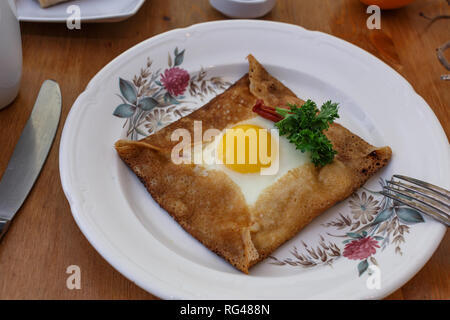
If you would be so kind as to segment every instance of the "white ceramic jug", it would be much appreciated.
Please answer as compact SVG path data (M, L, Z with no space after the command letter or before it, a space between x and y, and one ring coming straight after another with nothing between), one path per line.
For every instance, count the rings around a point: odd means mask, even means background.
M0 109L1 109L11 103L17 95L19 90L22 71L22 51L20 30L20 26L16 16L16 10L14 0L0 0Z

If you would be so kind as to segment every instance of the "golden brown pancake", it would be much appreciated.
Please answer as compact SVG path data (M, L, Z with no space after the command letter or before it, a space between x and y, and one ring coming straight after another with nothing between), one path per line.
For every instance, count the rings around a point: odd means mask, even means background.
M276 107L292 103L300 105L304 102L279 81L270 75L251 54L248 58L251 70L227 90L196 111L148 137L137 142L122 140L116 141L116 149L120 157L140 179L156 202L172 216L183 228L207 247L228 261L239 270L247 273L250 267L265 258L285 242L293 237L316 217L339 201L344 200L367 181L377 170L386 165L392 155L389 147L376 148L335 122L325 133L338 153L333 162L321 168L316 168L312 163L291 170L262 192L254 205L248 206L240 189L224 172L212 170L206 174L195 165L175 165L170 158L172 148L179 142L171 140L172 132L178 128L188 129L193 135L193 124L195 120L202 121L203 131L212 128L222 130L236 123L255 117L252 109L257 99L263 99L265 105Z
M39 2L42 8L44 8L60 3L65 2L70 0L39 0Z

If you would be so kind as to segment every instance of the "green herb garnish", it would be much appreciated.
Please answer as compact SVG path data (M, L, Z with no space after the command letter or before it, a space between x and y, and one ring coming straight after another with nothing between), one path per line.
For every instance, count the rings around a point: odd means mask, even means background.
M322 105L320 111L315 102L308 100L300 108L293 104L289 104L290 109L276 108L277 113L285 118L275 123L275 125L279 130L280 135L286 136L289 141L296 145L296 149L310 153L311 160L317 168L332 162L337 151L333 149L331 141L327 138L323 132L328 129L330 124L337 118L339 118L338 111L338 104L328 101Z

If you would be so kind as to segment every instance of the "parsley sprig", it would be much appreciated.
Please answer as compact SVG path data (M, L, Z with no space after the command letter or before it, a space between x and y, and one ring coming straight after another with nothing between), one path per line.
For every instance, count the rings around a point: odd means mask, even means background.
M328 101L322 105L320 111L314 101L308 100L300 107L290 104L288 109L276 108L277 113L285 118L275 123L275 125L279 130L280 135L286 136L289 141L296 145L296 149L310 153L311 160L317 168L332 162L337 151L333 149L331 141L327 138L323 132L328 129L330 124L337 118L339 118L338 111L338 104Z

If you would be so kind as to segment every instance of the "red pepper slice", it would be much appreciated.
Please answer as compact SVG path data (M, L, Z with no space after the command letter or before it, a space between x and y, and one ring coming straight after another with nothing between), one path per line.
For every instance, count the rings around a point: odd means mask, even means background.
M284 119L284 117L277 113L276 109L275 108L264 105L264 101L262 100L258 100L252 109L253 113L254 112L266 119L270 120L274 122L277 122L283 119Z

